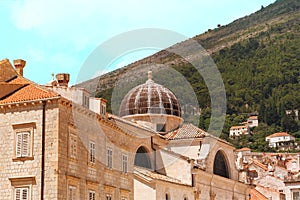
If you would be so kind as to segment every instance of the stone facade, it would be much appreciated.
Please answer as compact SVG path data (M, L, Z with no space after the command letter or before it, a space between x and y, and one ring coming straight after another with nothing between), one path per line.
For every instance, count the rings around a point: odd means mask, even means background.
M81 89L67 86L69 78L65 73L61 78L67 77L67 80L52 81L46 88L30 82L17 74L7 60L0 62L1 70L10 70L9 77L1 77L0 84L5 88L5 93L0 93L0 129L2 142L0 146L1 153L0 160L0 187L1 199L5 200L66 199L112 200L169 199L197 200L218 199L235 199L242 200L249 199L249 186L238 181L238 171L234 164L234 148L228 143L215 137L196 127L190 125L181 127L182 119L178 120L180 126L170 132L162 132L134 120L130 120L109 114L105 112L105 99L90 99L90 94ZM24 85L16 87L16 82ZM179 117L170 115L168 119ZM94 105L98 102L100 106Z

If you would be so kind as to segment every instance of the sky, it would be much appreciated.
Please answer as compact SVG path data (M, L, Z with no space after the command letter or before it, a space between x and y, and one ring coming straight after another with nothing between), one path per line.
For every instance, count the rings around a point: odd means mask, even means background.
M276 1L274 0L188 0L129 0L121 1L113 0L107 1L98 0L0 0L0 60L7 58L12 62L16 59L26 59L26 66L24 70L24 76L29 79L40 84L44 84L52 80L52 74L71 73L71 85L80 82L77 78L85 61L95 49L116 36L121 35L129 31L147 28L169 30L185 36L189 38L202 33L209 29L215 29L218 24L225 25L239 18L250 14L260 9L262 5L266 6ZM108 66L99 66L101 73L110 71L152 54L168 46L152 47L146 46L133 51L120 55L113 59ZM90 78L97 76L100 72L95 72ZM101 60L101 54L98 59Z

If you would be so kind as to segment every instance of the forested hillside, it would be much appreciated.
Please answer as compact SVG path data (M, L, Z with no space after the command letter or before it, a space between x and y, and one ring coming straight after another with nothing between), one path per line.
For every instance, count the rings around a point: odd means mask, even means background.
M298 121L295 120L295 113L286 116L286 110L300 110L300 1L296 0L278 0L273 4L251 15L237 20L230 24L215 29L194 37L200 44L208 50L221 73L225 85L227 98L227 116L225 125L221 137L228 140L236 145L236 147L246 146L260 150L266 150L259 147L265 145L264 136L276 131L286 131L298 137L300 134L299 130L300 126ZM165 51L161 51L151 57L142 60L129 66L103 76L97 81L98 87L95 95L110 99L112 90L114 83L122 73L128 69L132 69L139 64L155 62L169 65L185 76L194 89L198 99L202 112L199 127L206 129L208 128L210 116L210 98L206 86L201 77L197 76L196 70L190 64L183 61L179 58ZM236 141L228 139L229 126L236 125L244 120L249 113L258 113L261 126L265 128L265 132L260 128L253 129L253 132L258 134ZM80 85L87 88L91 82ZM177 45L184 45L184 41L183 43ZM195 120L191 118L186 120Z

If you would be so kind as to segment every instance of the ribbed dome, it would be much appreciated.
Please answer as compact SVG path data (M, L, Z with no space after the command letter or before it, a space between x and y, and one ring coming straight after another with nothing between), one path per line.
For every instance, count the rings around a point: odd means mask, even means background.
M176 116L181 117L181 110L180 105L177 99L173 93L168 89L156 83L152 79L152 73L148 71L148 79L145 83L135 87L128 92L122 101L119 111L119 114L121 117L129 115L144 114L163 114L172 115Z

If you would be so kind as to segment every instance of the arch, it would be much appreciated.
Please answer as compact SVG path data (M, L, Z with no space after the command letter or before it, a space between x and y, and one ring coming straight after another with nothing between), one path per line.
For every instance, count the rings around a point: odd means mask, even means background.
M216 154L215 156L213 169L213 173L220 176L227 178L230 178L229 169L228 163L224 153L223 151L219 150Z
M151 162L148 151L147 151L145 147L141 146L141 148L140 146L136 152L134 163L134 165L150 169L152 169L151 166Z
M167 192L165 195L165 200L170 200L169 194Z

